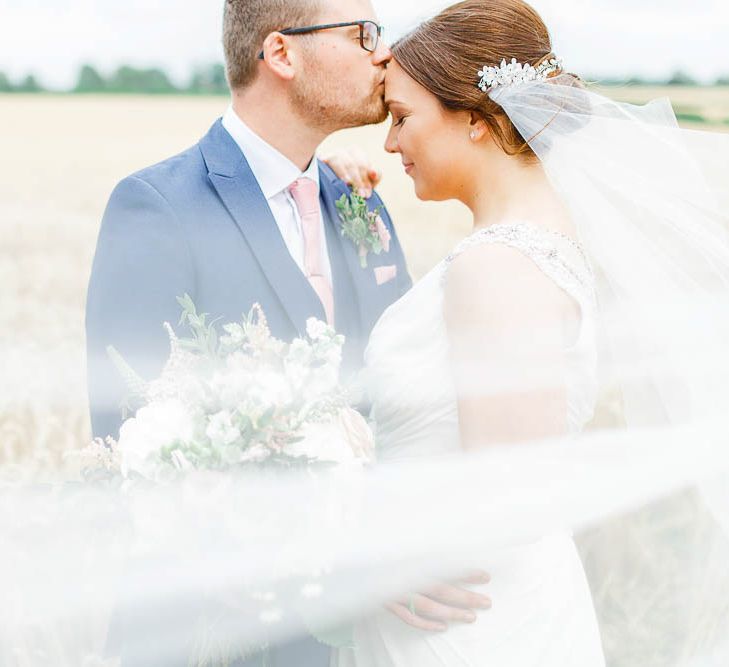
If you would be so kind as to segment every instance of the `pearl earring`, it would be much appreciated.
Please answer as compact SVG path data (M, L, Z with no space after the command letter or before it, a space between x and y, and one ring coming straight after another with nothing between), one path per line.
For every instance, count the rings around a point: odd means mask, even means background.
M475 140L476 136L476 132L475 131L471 131L470 134L470 138L473 140Z

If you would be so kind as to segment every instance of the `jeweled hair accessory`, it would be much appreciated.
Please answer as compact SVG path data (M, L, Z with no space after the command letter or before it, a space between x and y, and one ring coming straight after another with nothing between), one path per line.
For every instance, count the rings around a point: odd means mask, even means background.
M485 67L477 73L480 78L478 86L482 91L487 92L501 86L519 85L533 81L542 81L547 79L549 75L560 70L562 66L562 60L558 58L553 58L545 61L535 68L531 65L519 63L514 57L509 64L506 59L502 60L501 65L496 67Z

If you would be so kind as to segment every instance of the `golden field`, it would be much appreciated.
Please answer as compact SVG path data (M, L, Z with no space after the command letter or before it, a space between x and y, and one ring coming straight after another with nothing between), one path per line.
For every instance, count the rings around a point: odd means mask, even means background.
M0 143L2 159L0 188L0 465L10 477L20 472L13 464L35 462L34 468L53 476L65 474L64 454L86 444L90 438L86 399L83 321L85 294L98 228L108 196L120 179L136 170L177 153L196 142L228 105L224 98L0 95ZM685 624L702 609L663 609L657 602L667 581L675 586L685 565L693 566L691 555L665 547L667 538L671 544L680 525L693 525L694 515L666 520L670 504L582 536L581 547L588 572L597 583L594 590L611 665L673 665L669 658L687 647L674 646ZM384 153L385 125L341 132L327 140L322 150L356 145L364 149L385 174L380 191L395 221L414 277L421 276L470 230L467 209L456 203L421 203L415 198L410 180L402 170L399 157ZM627 101L640 102L670 92L681 112L709 118L713 128L729 130L729 90L610 88L607 92ZM653 581L633 581L626 575L637 552L643 559L665 559L660 577ZM644 535L648 525L654 537L652 544L631 544L632 535ZM654 649L656 636L669 637L659 653ZM638 602L627 612L623 604L625 595ZM634 625L649 633L644 636L629 636ZM607 561L613 578L600 576ZM644 618L658 609L661 613L649 622Z
M0 258L0 346L3 372L0 387L0 464L36 458L43 467L56 467L62 454L88 438L84 360L83 321L85 291L100 220L108 197L115 184L127 174L179 152L196 142L228 105L225 98L104 96L0 95L0 143L3 159L3 176L0 180L0 215L2 251ZM455 242L469 231L468 211L458 203L422 203L415 198L410 179L403 172L399 157L383 152L386 125L339 132L324 143L322 151L355 145L363 149L385 175L379 189L397 225L414 277L419 277L445 255ZM729 120L729 88L705 89L615 87L605 90L619 99L638 103L671 93L679 113L698 113L713 120L714 129L729 129L721 120Z
M107 198L115 184L127 174L179 152L197 141L227 106L225 98L0 95L0 144L3 158L0 185L0 298L0 352L3 370L0 388L0 464L36 458L39 464L57 465L63 452L88 439L84 361L83 322L85 291L98 229ZM322 151L353 145L363 148L385 174L380 190L398 227L413 276L418 277L437 262L470 227L467 210L458 203L422 203L415 198L410 179L403 173L399 158L382 151L386 125L339 132L326 142ZM729 120L729 89L606 88L610 95L637 103L670 92L679 110L696 111L715 122L716 129L729 128L719 120Z
M34 458L44 467L57 465L63 453L88 440L83 333L84 300L98 229L108 196L120 178L185 149L201 138L227 105L225 98L29 96L0 96L0 144L3 148L3 176L0 180L0 212L2 248L0 263L2 386L0 393L0 464ZM399 158L379 150L384 142L385 125L338 133L322 148L353 145L363 146L385 175L380 190L396 220L415 276L423 275L469 228L465 208L455 204L421 204L413 195L411 183L402 170Z
M729 131L729 86L706 88L671 86L633 86L628 84L621 86L597 87L598 90L618 100L635 104L643 104L651 100L664 97L670 98L675 111L683 125L694 128L705 129L709 128L721 131ZM697 122L698 117L702 118L703 122Z

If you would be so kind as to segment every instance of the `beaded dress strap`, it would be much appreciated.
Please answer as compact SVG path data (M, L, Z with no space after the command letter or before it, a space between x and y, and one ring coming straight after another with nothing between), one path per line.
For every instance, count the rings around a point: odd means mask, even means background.
M443 279L445 279L449 264L469 248L486 243L506 245L515 248L534 261L537 266L562 289L575 299L584 307L593 305L595 300L594 289L594 276L585 252L580 244L564 234L526 223L499 223L479 230L461 241L444 261Z

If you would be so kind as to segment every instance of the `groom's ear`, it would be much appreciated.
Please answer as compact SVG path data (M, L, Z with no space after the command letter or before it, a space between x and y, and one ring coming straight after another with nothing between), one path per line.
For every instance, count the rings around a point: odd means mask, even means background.
M293 79L295 75L295 69L293 65L293 54L289 49L290 44L288 38L279 32L273 32L268 35L264 41L262 53L263 55L264 66L268 67L270 71L283 80L289 81Z

